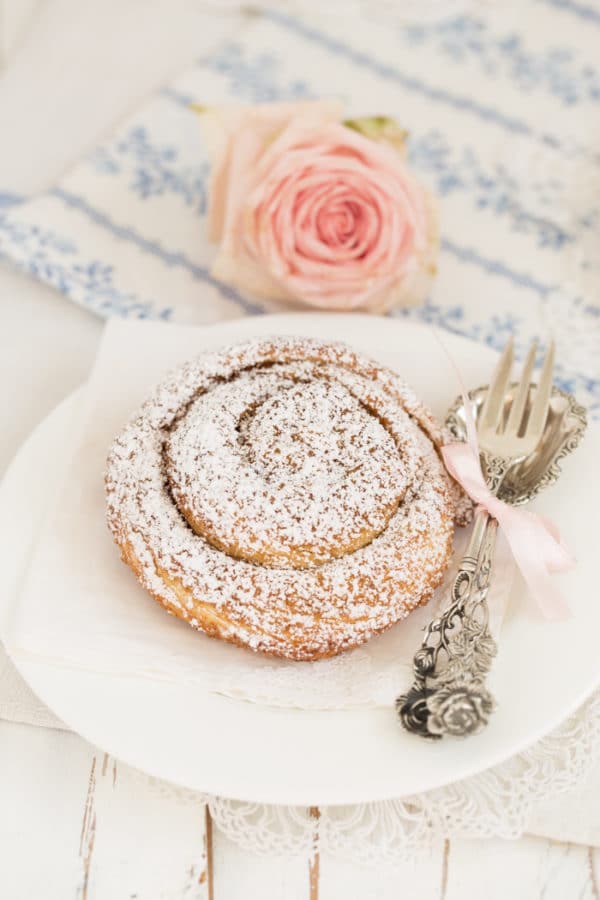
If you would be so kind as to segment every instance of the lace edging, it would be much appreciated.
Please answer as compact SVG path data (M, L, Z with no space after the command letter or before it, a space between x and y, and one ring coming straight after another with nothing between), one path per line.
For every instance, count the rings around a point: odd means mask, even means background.
M227 837L245 849L258 854L309 855L317 843L321 852L367 864L391 862L404 856L428 849L434 842L447 838L518 837L525 831L534 805L545 798L576 787L600 760L600 694L599 690L572 716L553 732L523 752L495 767L468 779L426 793L395 800L344 806L321 807L318 812L306 807L265 805L232 800L186 790L137 772L154 790L170 797L177 796L197 802L206 802L216 825Z

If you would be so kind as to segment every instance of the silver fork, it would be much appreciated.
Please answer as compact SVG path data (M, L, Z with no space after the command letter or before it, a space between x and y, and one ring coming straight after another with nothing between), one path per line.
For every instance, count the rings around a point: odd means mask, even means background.
M478 509L470 542L453 584L450 606L427 626L422 643L413 660L414 681L410 690L395 701L399 716L406 730L428 738L440 738L445 735L464 736L477 732L486 725L495 703L484 682L497 652L496 643L489 630L489 613L486 600L491 578L497 523L484 509ZM495 494L501 494L504 477L535 452L542 438L550 405L555 350L552 342L543 363L537 387L532 387L531 380L537 349L536 341L532 343L527 354L519 383L510 385L510 378L513 362L513 344L511 339L503 352L486 393L477 422L477 430L483 466L489 488Z
M532 391L531 379L537 351L537 342L533 340L526 357L520 381L517 386L509 384L513 361L513 343L511 338L503 352L493 376L478 419L477 432L488 486L493 493L497 494L508 471L535 451L543 434L551 398L555 351L554 342L551 342L544 361L532 403L528 405L529 396Z

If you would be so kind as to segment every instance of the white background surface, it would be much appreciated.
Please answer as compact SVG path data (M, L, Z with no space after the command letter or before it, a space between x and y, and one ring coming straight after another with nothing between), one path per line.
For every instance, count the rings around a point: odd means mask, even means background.
M338 900L349 898L479 898L484 884L487 898L599 899L600 851L588 847L525 837L517 842L456 842L440 845L421 858L374 870L313 855L304 859L258 858L231 845L211 825L201 804L168 796L140 781L137 775L72 734L0 722L0 895L7 900L79 898L83 900L152 900L160 898L235 900L245 897ZM215 10L207 19L199 2L132 0L127 1L45 0L0 81L0 189L27 194L47 185L150 90L244 22ZM2 267L0 271L0 375L4 399L0 406L0 465L2 469L35 423L84 379L90 368L102 325L90 315L39 284Z

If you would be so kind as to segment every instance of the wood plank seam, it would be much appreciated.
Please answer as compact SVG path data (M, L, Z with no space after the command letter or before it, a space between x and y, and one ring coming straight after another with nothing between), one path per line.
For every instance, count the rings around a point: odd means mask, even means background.
M594 847L590 845L587 850L587 858L590 880L592 891L593 900L600 900L600 888L596 874L594 862Z
M205 835L204 839L205 849L206 869L200 874L199 883L207 882L207 894L208 900L214 900L214 866L213 843L213 822L208 803L205 806Z
M82 881L78 895L81 900L87 900L90 873L96 833L96 815L94 798L96 785L96 758L94 754L90 770L80 837L79 855L82 862L83 876Z
M440 894L440 900L445 900L447 892L448 880L449 859L450 847L450 841L445 838L443 848L441 879Z
M320 863L319 842L319 832L320 812L319 807L310 807L310 815L315 821L313 841L313 852L309 862L309 900L319 900Z

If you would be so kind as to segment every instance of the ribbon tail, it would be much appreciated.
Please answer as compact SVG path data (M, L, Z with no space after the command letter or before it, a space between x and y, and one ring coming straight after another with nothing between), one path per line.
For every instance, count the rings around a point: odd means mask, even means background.
M536 517L541 521L549 533L559 546L562 552L563 560L557 567L551 561L549 564L550 571L555 572L566 571L575 567L577 562L576 558L570 549L563 540L559 530L553 521L536 512Z
M555 528L547 529L545 520L535 514L511 508L499 501L490 512L497 518L509 545L516 563L530 592L542 614L546 619L554 621L563 621L570 618L571 614L567 602L558 587L554 582L552 573L563 572L573 567L574 560L562 542Z
M445 466L450 475L459 483L470 497L477 503L489 509L494 500L494 496L487 486L480 466L478 454L468 443L454 443L441 447L442 456Z
M492 494L484 479L477 450L470 442L450 444L442 447L442 456L448 472L463 488L475 502L486 509L490 515L497 519L510 547L512 554L534 599L545 618L558 621L568 618L570 613L567 603L552 578L552 574L566 571L575 565L575 559L562 540L555 525L544 518L528 511L512 507Z

